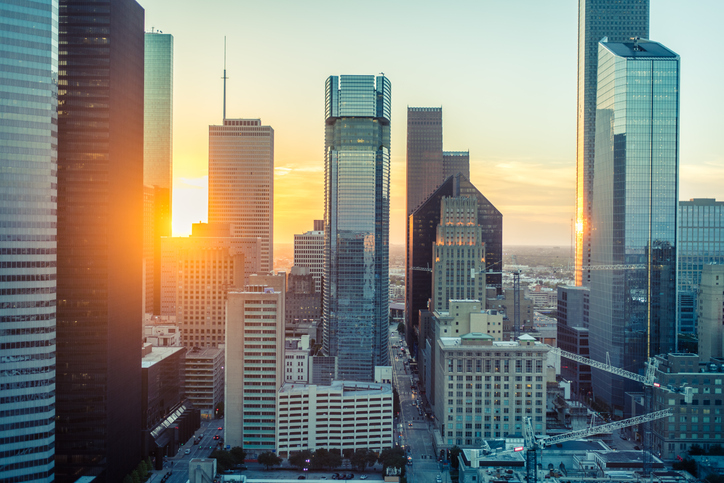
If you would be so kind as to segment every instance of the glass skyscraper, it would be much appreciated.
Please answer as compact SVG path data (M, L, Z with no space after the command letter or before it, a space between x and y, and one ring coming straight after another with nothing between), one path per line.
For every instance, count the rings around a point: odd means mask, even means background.
M148 295L146 301L145 311L160 315L161 253L161 237L171 237L172 205L172 191L173 187L172 172L173 138L173 35L154 31L145 33L144 66L144 183L153 190L152 212L153 219L146 223L153 230L150 239L152 247L145 248L145 265Z
M373 381L375 366L389 364L388 340L389 284L389 224L391 83L386 77L366 75L329 76L326 83L325 136L325 283L323 303L324 349L329 356L338 356L338 378L346 380Z
M58 258L56 458L56 482L75 481L81 476L94 476L107 483L119 482L136 467L141 458L142 373L139 346L142 336L140 321L143 317L141 286L142 278L144 113L144 9L134 0L61 0L59 23L58 157Z
M679 223L678 273L677 277L678 289L678 332L691 334L697 332L697 293L701 279L702 270L704 265L713 263L724 264L724 202L713 199L693 199L679 202Z
M628 41L633 37L649 38L649 22L650 0L579 0L578 41L578 86L577 109L577 164L575 240L576 246L576 267L591 265L591 220L594 178L594 165L598 54L598 42L605 36L612 42L621 42ZM576 285L588 285L590 281L590 272L581 272L579 269L576 273Z
M0 368L2 379L0 390L0 480L4 482L53 481L55 429L56 312L57 102L58 68L58 0L42 0L23 2L0 0L0 64L0 207L0 340Z
M592 265L627 265L618 270L591 270L590 311L590 342L592 359L604 362L609 354L612 365L634 372L641 372L648 357L675 350L677 213L679 133L679 56L659 43L646 41L620 43L603 40L599 45L598 92L592 236ZM593 371L593 385L596 398L611 406L614 411L622 411L625 391L636 387L608 373Z

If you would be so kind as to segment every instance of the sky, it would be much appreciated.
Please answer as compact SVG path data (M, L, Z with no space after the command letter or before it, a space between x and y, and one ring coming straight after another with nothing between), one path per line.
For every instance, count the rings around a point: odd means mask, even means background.
M146 12L146 30L153 28L174 36L174 156L173 235L188 236L193 222L207 221L208 126L222 123L223 44L227 36L227 118L258 118L275 130L274 244L293 244L293 234L309 231L324 212L324 84L329 75L384 73L392 82L391 199L390 243L405 244L406 107L443 107L444 150L470 150L471 181L504 215L504 245L541 245L570 246L575 197L577 53L577 0L567 0L385 1L208 0L191 7L177 0L139 0ZM719 34L724 5L720 0L651 0L650 37L681 55L680 154L680 198L724 198L724 88L724 37Z

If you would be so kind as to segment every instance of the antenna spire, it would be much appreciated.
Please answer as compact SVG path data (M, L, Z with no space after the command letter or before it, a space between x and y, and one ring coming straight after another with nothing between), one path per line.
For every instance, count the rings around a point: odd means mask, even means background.
M228 78L226 74L226 35L224 38L224 71L222 79L223 79L223 119L225 122L226 118L226 81Z

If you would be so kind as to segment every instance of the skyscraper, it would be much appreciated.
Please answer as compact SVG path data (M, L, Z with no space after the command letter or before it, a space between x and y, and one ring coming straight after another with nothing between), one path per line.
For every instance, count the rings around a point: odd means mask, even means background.
M407 239L408 239L407 266L424 268L433 267L438 224L440 224L442 200L446 197L465 197L477 199L477 224L481 227L480 240L485 245L485 266L497 269L502 264L502 243L503 217L500 211L462 174L458 174L449 177L409 217ZM427 308L428 300L432 299L432 272L423 270L409 270L406 279L406 303L408 343L413 351L419 332L419 311ZM487 274L485 285L501 287L502 278L501 274Z
M59 52L58 135L58 255L56 473L56 481L74 481L81 476L98 476L101 481L119 482L136 467L141 458L141 355L142 285L143 190L144 11L135 0L101 0L88 7L86 1L60 0Z
M262 238L261 271L267 273L273 270L273 226L274 130L269 126L263 126L260 119L224 119L221 126L209 125L209 188L208 219L209 223L230 223L232 228L232 237Z
M145 33L144 80L144 184L153 187L153 220L150 224L153 228L153 258L145 263L148 283L152 285L152 299L146 301L145 311L160 315L161 253L161 237L171 236L173 175L172 170L173 142L172 134L173 126L173 36L156 31Z
M646 41L609 42L605 39L599 44L598 93L592 240L592 265L628 265L620 269L592 271L590 297L590 342L592 359L604 362L610 356L611 365L635 372L642 371L648 356L675 351L677 214L679 123L679 56L659 43ZM617 411L622 411L624 392L635 387L608 373L593 370L594 395Z
M591 265L591 224L594 176L594 162L597 82L598 54L598 42L605 36L612 42L624 42L633 37L649 38L649 22L650 0L579 0L578 41L578 90L577 113L577 166L575 239L576 249L576 267ZM576 285L588 285L590 281L590 273L576 270Z
M2 94L0 105L0 205L0 320L2 326L2 345L0 349L3 383L0 389L0 438L2 445L0 456L0 480L7 482L32 481L53 481L55 429L56 315L56 273L57 115L58 43L55 34L58 27L57 0L41 0L20 5L16 2L0 0L0 31L3 41L0 45L0 90Z
M678 291L678 317L677 326L680 333L697 333L697 292L701 279L703 266L711 263L724 264L724 202L709 198L700 198L687 201L679 201L679 224L678 269L677 277ZM705 339L709 335L704 333Z
M389 364L388 340L389 280L389 224L391 83L386 77L366 75L329 76L326 83L325 138L325 285L323 302L324 350L329 356L339 356L338 377L347 380L374 381L374 366Z

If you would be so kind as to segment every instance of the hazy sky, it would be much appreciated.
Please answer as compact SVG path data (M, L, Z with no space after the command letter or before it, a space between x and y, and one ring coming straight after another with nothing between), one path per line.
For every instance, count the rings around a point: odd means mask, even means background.
M405 203L406 106L443 106L444 150L470 150L472 183L504 214L504 244L570 245L575 192L577 37L577 0L482 0L463 2L391 1L283 1L209 0L192 5L174 0L143 0L147 31L153 27L175 37L174 116L174 235L190 234L191 223L207 220L208 125L222 123L223 36L227 35L227 118L258 118L275 129L275 243L293 243L293 234L312 230L312 220L323 218L324 82L329 75L385 73L392 83L391 243L404 245ZM724 5L720 0L651 0L651 37L681 55L680 199L699 197L724 199L724 88L724 37L719 32Z

